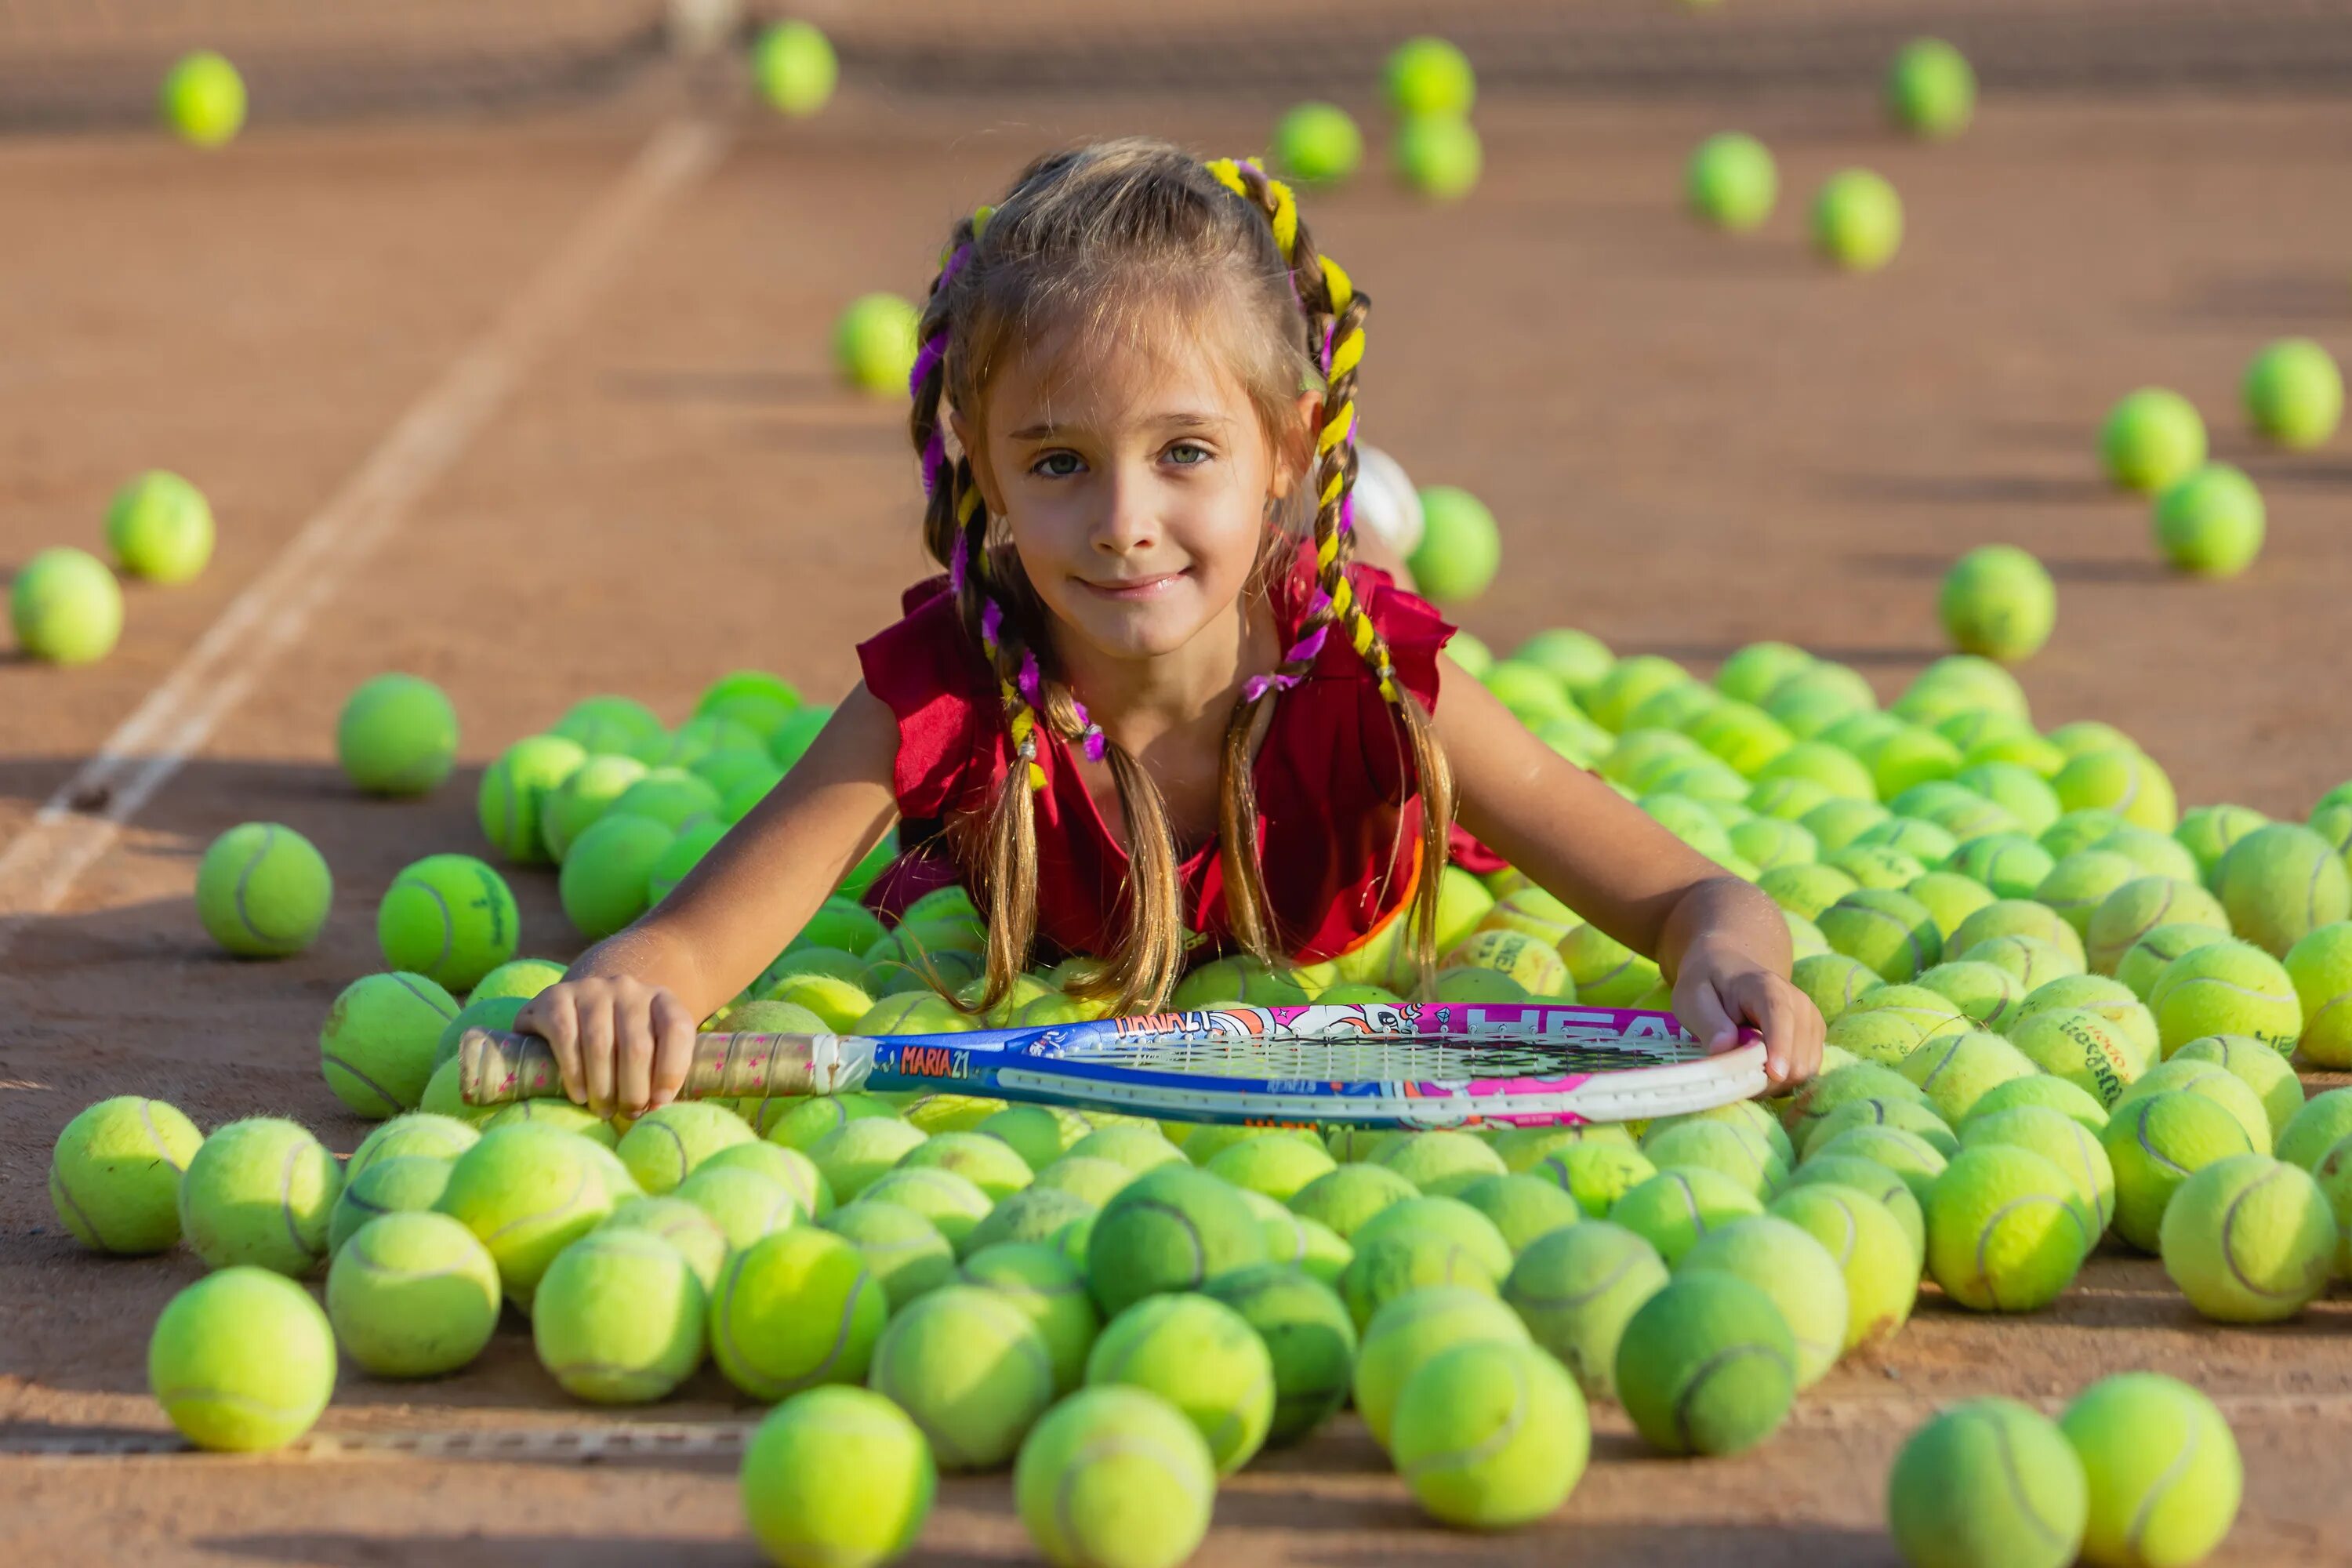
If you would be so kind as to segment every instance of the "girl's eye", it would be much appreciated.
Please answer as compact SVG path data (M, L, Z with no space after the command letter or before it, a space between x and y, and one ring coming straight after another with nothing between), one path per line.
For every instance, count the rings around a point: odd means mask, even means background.
M1199 466L1211 458L1212 455L1204 447L1193 442L1181 442L1170 449L1170 457L1178 459L1178 466ZM1185 458L1184 454L1197 454L1197 461Z
M1076 454L1068 452L1052 452L1038 459L1033 466L1031 472L1052 478L1072 477L1084 466ZM1068 468L1055 468L1051 465L1068 463Z

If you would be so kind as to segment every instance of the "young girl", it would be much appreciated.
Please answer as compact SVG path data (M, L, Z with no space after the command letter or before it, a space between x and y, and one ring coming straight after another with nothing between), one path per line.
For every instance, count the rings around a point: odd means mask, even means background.
M1820 1058L1822 1020L1788 979L1790 936L1776 906L1540 742L1441 649L1454 628L1376 568L1354 563L1357 393L1369 301L1318 252L1287 189L1248 163L1201 163L1161 142L1120 139L1042 158L956 232L919 324L911 429L928 496L924 539L946 574L908 591L903 618L859 647L864 675L801 762L655 911L586 953L517 1021L550 1040L572 1098L603 1113L665 1104L683 1080L697 1022L740 993L899 817L940 825L885 877L886 892L952 877L969 888L989 927L983 1007L994 1005L1035 954L1103 954L1076 987L1125 1013L1156 1008L1187 963L1219 950L1297 965L1338 957L1403 919L1411 954L1428 974L1439 870L1449 856L1480 869L1506 861L1671 975L1677 1016L1713 1048L1729 1048L1743 1024L1761 1030L1776 1084L1809 1077Z

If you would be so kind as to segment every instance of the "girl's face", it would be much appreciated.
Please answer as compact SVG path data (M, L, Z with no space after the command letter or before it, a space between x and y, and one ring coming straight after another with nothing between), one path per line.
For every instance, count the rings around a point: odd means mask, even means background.
M985 451L973 454L986 500L1007 521L1012 540L1040 600L1088 647L1107 658L1142 661L1171 654L1234 616L1265 529L1269 499L1287 494L1295 480L1291 468L1267 442L1245 390L1215 356L1189 342L1162 352L1055 353L1050 342L995 375L987 393ZM959 416L954 427L970 450L971 430ZM1300 400L1303 422L1314 407L1311 392Z

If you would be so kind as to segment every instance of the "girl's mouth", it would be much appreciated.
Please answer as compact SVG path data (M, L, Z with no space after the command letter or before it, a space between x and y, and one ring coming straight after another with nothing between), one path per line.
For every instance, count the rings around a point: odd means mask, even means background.
M1078 579L1083 586L1097 596L1115 602L1140 602L1161 595L1176 587L1187 575L1183 571L1105 583Z

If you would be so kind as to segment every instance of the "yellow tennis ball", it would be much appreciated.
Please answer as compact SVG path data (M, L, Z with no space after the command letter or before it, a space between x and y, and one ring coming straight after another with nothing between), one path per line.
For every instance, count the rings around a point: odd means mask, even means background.
M1532 996L1569 994L1570 979L1566 966L1559 953L1539 936L1512 930L1484 930L1476 931L1445 956L1445 964L1491 970L1509 977Z
M709 1336L713 1358L731 1383L755 1399L774 1400L824 1383L860 1383L866 1376L889 1310L884 1291L852 1243L821 1229L797 1226L772 1233L730 1257L709 1301Z
M432 1210L446 1186L451 1161L425 1155L402 1155L374 1160L355 1174L348 1173L330 1215L329 1238L331 1266L358 1230L374 1219L388 1214Z
M2279 1159L2310 1171L2340 1140L2352 1135L2352 1089L2336 1089L2312 1096L2278 1135L2273 1152Z
M110 571L95 557L72 547L55 547L38 552L17 571L10 591L10 616L19 647L27 657L62 665L80 665L103 658L118 642L124 618L121 589Z
M1860 1127L1887 1127L1916 1135L1946 1159L1959 1147L1953 1130L1929 1102L1875 1098L1847 1101L1811 1125L1806 1131L1805 1152L1809 1156L1822 1150L1850 1130Z
M1643 1139L1640 1151L1658 1170L1704 1168L1727 1175L1761 1202L1786 1184L1789 1163L1759 1131L1709 1120L1686 1120L1653 1127Z
M1898 1331L1916 1304L1919 1278L1917 1258L1909 1237L1888 1206L1860 1189L1826 1182L1793 1186L1771 1203L1767 1215L1800 1227L1820 1244L1837 1266L1845 1287L1847 1312L1840 1354L1880 1341Z
M2172 1063L2202 1063L2221 1068L2252 1092L2264 1112L2273 1145L2307 1101L2302 1083L2291 1062L2267 1043L2244 1036L2210 1036L2189 1042L2175 1054Z
M1752 1190L1713 1168L1662 1168L1656 1174L1631 1189L1610 1208L1608 1220L1642 1237L1654 1247L1669 1266L1675 1266L1707 1233L1737 1220L1762 1213L1762 1203Z
M1887 1510L1895 1542L1907 1563L1948 1568L2062 1568L2074 1562L2084 1537L2088 1505L2084 1467L2058 1427L2038 1413L2010 1399L1980 1397L1951 1406L1924 1425L1905 1443L1889 1475Z
M1444 1196L1486 1176L1505 1173L1506 1166L1492 1146L1474 1133L1445 1130L1411 1134L1389 1145L1379 1156L1377 1163L1406 1178L1419 1192Z
M1675 1278L1638 1309L1627 1323L1617 1350L1615 1374L1620 1399L1641 1436L1654 1447L1670 1454L1729 1455L1769 1438L1786 1418L1795 1393L1797 1350L1790 1330L1773 1301L1753 1285L1731 1274L1704 1270Z
M330 1217L342 1181L339 1163L309 1131L289 1120L256 1117L216 1129L193 1153L179 1185L180 1227L190 1247L212 1268L249 1264L297 1278L306 1275L327 1255Z
M1633 1230L1603 1221L1575 1225L1540 1237L1520 1255L1504 1283L1503 1297L1525 1325L1528 1333L1571 1371L1585 1394L1594 1399L1614 1398L1616 1351L1626 1324L1641 1305L1668 1283L1667 1268L1654 1247ZM1359 1373L1359 1403L1360 1408L1362 1374ZM1388 1310L1402 1312L1402 1303Z
M1030 1427L1053 1402L1055 1384L1051 1352L1037 1325L1021 1310L988 1289L951 1283L915 1300L891 1319L874 1349L870 1386L892 1399L921 1428L940 1466L951 1470L991 1470L1010 1462Z
M1452 201L1466 195L1476 184L1483 168L1483 148L1476 131L1466 118L1444 111L1412 114L1399 124L1391 148L1391 163L1398 177L1410 188L1434 200ZM1460 584L1441 566L1429 574L1456 590ZM1423 580L1426 559L1415 552L1414 578ZM1452 591L1440 602L1455 603L1476 595L1475 590L1467 595ZM1424 509L1428 510L1428 491L1423 491Z
M184 55L165 76L159 91L159 110L166 125L190 145L209 149L224 145L237 134L247 116L247 92L240 75L226 58L208 49Z
M359 1226L336 1254L329 1273L325 1305L344 1354L375 1375L400 1378L434 1377L457 1371L478 1357L496 1327L501 1298L497 1268L488 1250L469 1230L445 1214L404 1211L382 1214ZM369 1173L379 1178L401 1166L433 1163L413 1159L381 1163Z
M840 1203L850 1203L923 1142L925 1134L902 1120L868 1117L853 1120L814 1142L805 1149Z
M761 1422L746 1446L739 1479L743 1508L754 1535L772 1562L782 1568L877 1568L900 1557L919 1535L936 1493L936 1469L929 1447L918 1426L889 1399L862 1388L835 1385L811 1389L782 1403Z
M2273 822L2250 832L2229 847L2212 873L2213 889L2228 916L2229 928L2243 940L2280 957L2314 931L2352 916L2352 878L2334 846L2306 826Z
M2213 1100L2238 1121L2252 1152L2273 1153L2270 1115L2261 1100L2246 1083L2217 1063L2192 1059L2176 1059L2159 1065L2128 1089L2114 1110L2120 1112L2129 1102L2146 1096L2180 1089Z
M2218 1101L2182 1089L2145 1096L2118 1106L2100 1138L2114 1171L2116 1187L2116 1232L2142 1253L2159 1252L2163 1215L2180 1185L2195 1172L2231 1156L2253 1152L2244 1125Z
M1016 1506L1037 1549L1057 1568L1174 1568L1192 1556L1208 1529L1217 1475L1207 1445L1191 1421L1166 1400L1138 1387L1110 1385L1084 1388L1057 1405L1034 1426L1020 1449L1013 1479Z
M87 1247L110 1253L136 1255L163 1251L181 1238L178 1191L184 1170L204 1137L185 1115L166 1102L124 1095L98 1102L79 1112L61 1131L53 1148L48 1177L50 1202L61 1223Z
M827 37L813 24L795 19L775 23L760 32L752 51L752 72L763 100L781 113L792 118L804 118L818 112L829 100L838 80L838 61Z
M244 957L281 957L308 949L322 927L332 905L333 882L325 860L306 837L281 824L248 823L223 833L208 848L198 868L195 894L197 911L207 932L227 952Z
M839 373L851 385L870 393L904 397L916 356L915 334L919 321L918 309L902 298L885 290L859 296L838 318L834 331L834 353Z
M520 916L512 893L500 875L476 857L442 853L414 862L396 876L378 907L378 942L388 967L420 973L452 990L466 990L514 956L520 941Z
M1101 1319L1086 1290L1082 1269L1054 1247L1034 1244L1006 1243L971 1251L958 1267L955 1277L962 1283L988 1289L1025 1315L1045 1341L1053 1369L1053 1387L1057 1397L1080 1384L1087 1355L1101 1327Z
M2190 1564L2203 1560L2228 1535L2242 1497L2242 1461L2231 1430L2210 1399L2194 1387L2162 1374L2133 1372L2104 1379L2082 1392L2061 1417L2059 1426L2083 1465L2087 1480L2088 1515L2083 1543L2083 1559L2102 1568L2135 1568L2147 1563Z
M658 1235L637 1229L605 1229L572 1243L550 1265L532 1300L531 1316L534 1344L540 1362L568 1394L598 1404L642 1404L663 1398L691 1374L703 1357L707 1307L702 1285L685 1256Z
M1532 1523L1556 1511L1580 1479L1590 1455L1591 1427L1584 1397L1557 1360L1532 1344L1486 1342L1458 1344L1427 1360L1406 1382L1394 1411L1390 1448L1396 1468L1424 1510L1441 1522L1469 1529L1500 1529Z
M2336 1257L2339 1233L2327 1198L2311 1174L2258 1152L2226 1158L2201 1168L2181 1184L2164 1213L2158 1237L2166 1270L2202 1316L2230 1322L2273 1322L2293 1317L2325 1290Z
M1169 1163L1143 1173L1106 1204L1093 1227L1087 1263L1090 1292L1107 1316L1115 1316L1148 1295L1197 1289L1219 1275L1265 1261L1265 1231L1236 1192L1214 1177L1180 1163Z
M381 1121L418 1106L435 1068L437 1045L446 1026L460 1015L457 1003L440 984L420 973L393 973L363 977L349 985L338 996L320 1029L320 1047L322 1075L338 1098L362 1116Z
M2262 1038L2284 1053L2291 1052L2303 1029L2303 1013L2294 984L2277 958L2245 942L2232 941L2196 948L2165 969L2151 992L2147 1004L2157 1018L2162 1048L2168 1057L2190 1040L2212 1034L2234 1034Z
M587 759L587 752L574 741L557 734L528 736L506 748L484 772L477 797L477 818L486 839L513 864L544 864L554 858L545 840L542 818L545 802Z
M1935 1181L1925 1202L1928 1268L1955 1302L1977 1310L2029 1311L2047 1304L2070 1285L2098 1237L2082 1205L2076 1188L2064 1171L2027 1148L1985 1143L1964 1147Z
M148 1344L148 1376L152 1392L174 1426L192 1442L205 1449L252 1452L283 1447L310 1430L331 1396L336 1369L335 1343L326 1315L303 1288L265 1268L229 1266L176 1294L159 1316Z
M1736 1221L1706 1236L1686 1253L1676 1268L1677 1279L1703 1272L1721 1272L1755 1285L1779 1309L1795 1341L1797 1388L1810 1387L1830 1370L1843 1351L1849 1319L1849 1300L1843 1271L1831 1253L1801 1226L1767 1214Z
M2300 1040L2300 1051L2310 1062L2335 1069L2352 1066L2352 921L2340 921L2316 927L2297 940L2285 956L2284 968L2296 991L2304 1019Z
M2102 1015L2083 1008L2056 1008L2024 1018L2011 1026L2009 1038L2018 1051L2041 1070L2064 1079L2095 1097L2103 1106L2113 1107L2143 1071L2136 1045L2125 1032Z
M1899 248L1904 230L1901 200L1891 184L1874 172L1857 168L1842 171L1826 182L1816 197L1811 219L1815 248L1827 259L1847 270L1871 272L1888 263Z
M363 682L347 700L337 721L336 743L339 759L351 782L363 791L393 796L426 794L445 780L453 767L458 739L457 719L446 696L431 681L404 673L389 673Z
M616 1152L641 1188L649 1194L659 1195L672 1191L710 1156L730 1146L753 1142L757 1137L740 1117L719 1103L681 1100L656 1109L637 1119L619 1142Z
M526 1123L491 1130L453 1163L450 1179L436 1209L460 1221L485 1244L496 1262L505 1295L527 1309L541 1276L564 1247L599 1226L617 1201L606 1168L620 1172L624 1189L628 1179L610 1152L580 1135Z
M1295 1194L1288 1205L1296 1215L1317 1221L1347 1240L1386 1206L1417 1196L1419 1190L1405 1177L1381 1165L1349 1162L1308 1183Z
M2081 753L2071 758L2050 782L2063 809L2069 814L2095 808L2113 812L2125 822L2161 833L2171 833L2178 822L2177 795L2164 769L2135 748L2116 747Z

